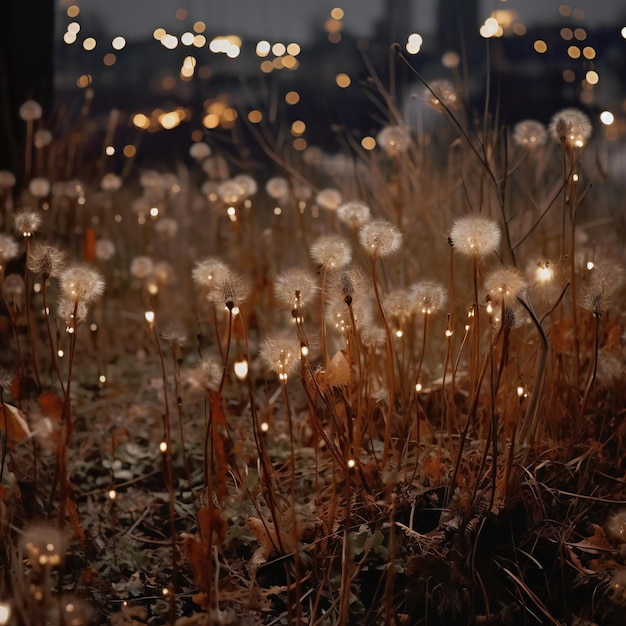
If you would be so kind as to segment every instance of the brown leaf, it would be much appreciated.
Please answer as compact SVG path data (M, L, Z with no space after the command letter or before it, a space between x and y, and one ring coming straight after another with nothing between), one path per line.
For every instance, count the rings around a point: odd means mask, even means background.
M274 552L278 544L276 534L275 532L269 530L269 523L266 521L265 525L261 519L249 516L246 521L250 530L259 543L265 548L271 552ZM266 530L266 524L268 528Z
M30 431L25 419L25 414L18 408L3 402L3 407L0 413L0 430L7 441L7 447L10 449L25 439L30 435Z
M198 512L198 518L201 536L206 548L211 548L207 543L210 536L212 538L211 545L219 544L225 541L227 530L227 524L220 512L220 510L214 507L203 506Z
M197 539L190 535L183 535L183 536L183 547L186 560L190 567L197 585L202 591L197 595L197 599L194 598L194 602L203 608L208 608L209 602L209 597L208 593L210 585L210 576L212 565L209 551L208 553Z
M49 391L43 391L39 396L38 401L40 409L44 416L58 420L60 420L63 408L63 399L59 396Z
M581 541L576 543L569 543L570 546L578 548L586 552L596 553L599 551L604 551L615 552L615 550L608 541L602 527L594 523L590 525L594 534Z
M325 382L332 387L339 387L347 385L350 380L350 366L343 352L339 350L332 358L328 364L325 374Z

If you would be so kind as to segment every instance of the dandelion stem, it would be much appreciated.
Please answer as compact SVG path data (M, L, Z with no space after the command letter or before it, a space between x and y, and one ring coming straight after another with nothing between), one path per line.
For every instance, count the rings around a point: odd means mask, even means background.
M385 430L383 454L383 464L386 465L390 445L394 403L394 370L393 351L391 334L382 303L379 292L376 274L376 257L372 257L371 264L371 271L373 286L375 297L385 332L386 344L387 385L388 398L387 409L387 416L385 422Z
M598 357L599 351L600 329L600 314L594 314L595 327L594 344L592 371L586 385L583 397L581 401L580 409L578 414L574 431L574 435L576 436L580 435L580 431L585 410L589 395L597 374Z
M174 623L176 615L176 596L178 580L178 552L176 540L175 495L172 453L171 420L167 388L167 378L164 355L162 350L156 325L151 324L160 363L163 387L164 412L163 416L165 451L163 456L166 481L168 492L168 508L170 528L170 535L172 559L171 594L169 598L169 613L170 623Z

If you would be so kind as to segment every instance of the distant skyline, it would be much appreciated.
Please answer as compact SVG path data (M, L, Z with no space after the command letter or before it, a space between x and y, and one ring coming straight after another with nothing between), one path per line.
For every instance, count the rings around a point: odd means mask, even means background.
M286 40L306 43L314 33L321 30L333 7L339 6L344 10L343 29L357 36L366 36L371 33L376 22L382 18L386 3L394 0L182 0L175 2L167 0L108 0L102 3L89 0L79 3L83 19L88 24L90 18L96 18L112 36L120 35L129 40L146 38L159 26L174 31L183 31L198 20L205 21L208 31L273 41ZM479 18L484 21L494 9L507 9L517 12L520 21L528 27L541 23L552 23L566 20L559 13L559 6L566 3L556 0L481 0ZM586 17L578 21L589 26L607 25L626 26L626 3L622 0L577 0L568 4L573 9L582 9ZM426 35L434 33L437 0L413 0L412 30ZM187 10L188 18L181 21L176 18L176 11L179 7ZM69 0L60 0L59 5L67 5Z

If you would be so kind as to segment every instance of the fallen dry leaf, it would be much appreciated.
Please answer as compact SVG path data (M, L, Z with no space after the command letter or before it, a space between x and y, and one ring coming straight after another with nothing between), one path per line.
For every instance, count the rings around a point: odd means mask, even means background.
M29 437L31 433L25 418L25 414L18 408L3 402L3 409L0 413L0 430L7 439L7 447L10 449L22 441Z

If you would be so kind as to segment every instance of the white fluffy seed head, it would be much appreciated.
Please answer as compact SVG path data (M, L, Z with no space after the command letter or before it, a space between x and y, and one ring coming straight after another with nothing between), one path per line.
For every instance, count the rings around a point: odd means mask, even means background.
M218 359L211 357L204 357L197 364L188 374L188 379L192 386L205 392L218 390L220 385L223 373L223 365Z
M316 196L316 203L322 208L331 211L336 211L341 204L342 200L341 193L337 189L331 188L325 188L318 192Z
M500 267L490 272L485 278L484 285L491 298L495 302L502 302L509 303L515 299L526 287L525 281L522 273L514 267Z
M312 301L318 290L317 279L311 273L304 269L300 268L292 268L284 272L277 277L274 284L274 290L276 297L282 305L293 308L306 306Z
M367 255L375 259L387 256L399 250L402 242L402 235L398 228L391 223L385 220L374 220L363 225L359 232L359 240L363 248Z
M626 543L626 508L621 508L613 513L607 520L605 527L607 534L613 539L621 544Z
M215 289L217 285L221 283L230 270L226 263L215 257L209 257L197 262L192 271L192 277L197 286L203 288L211 290Z
M272 370L284 381L295 371L299 364L300 360L300 342L294 337L275 334L267 337L262 344L259 353L262 360L268 368Z
M64 267L65 255L63 251L51 245L36 241L30 247L28 251L27 262L27 266L30 271L36 274L41 274L46 278L58 276Z
M321 267L328 270L334 270L339 269L347 265L351 260L351 250L349 242L344 238L339 235L324 235L318 238L312 245L310 251L312 259Z
M116 251L116 247L114 243L110 239L106 238L101 238L96 241L95 248L95 256L97 260L104 261L108 261L115 255Z
M16 214L14 220L14 230L20 235L24 237L30 237L39 230L43 219L39 213L26 209L28 210L23 210Z
M455 250L464 255L474 258L481 258L491 253L496 251L499 245L501 235L499 226L494 220L480 215L471 215L457 219L454 223L450 233L450 239Z
M409 131L404 127L396 125L389 125L382 128L377 135L377 145L389 156L397 156L403 154L410 148L411 138Z
M27 121L33 121L37 120L41 118L43 113L42 107L39 103L34 100L28 100L20 105L19 110L19 115L22 120Z
M412 308L416 313L426 315L434 314L442 310L447 301L447 291L445 287L437 281L431 280L421 280L411 286L410 292Z
M618 291L623 287L626 279L624 269L616 264L607 262L594 262L590 269L586 270L579 285L577 299L580 306L592 312L594 316L599 317L606 313L610 308Z
M528 119L518 122L513 129L513 140L515 144L530 150L538 148L545 145L547 141L548 133L545 126L540 122Z
M370 220L371 216L370 208L366 204L359 202L348 202L341 205L337 210L337 218L351 228L357 229Z
M553 115L549 127L549 131L552 137L564 146L571 149L584 147L592 133L592 125L587 115L581 111L575 108L567 108Z
M434 108L438 110L443 110L444 106L450 109L457 107L460 103L461 99L458 91L451 81L444 79L435 80L430 83L430 90L425 90L426 101Z
M19 246L15 240L11 236L6 234L0 233L0 266L4 265L6 261L10 260L14 258L18 255L19 251Z
M105 283L103 276L95 269L87 264L78 263L67 267L62 271L59 277L59 283L62 299L73 302L89 304L98 299L104 293Z
M145 255L141 255L134 258L131 263L130 270L131 275L136 278L143 279L149 276L153 273L154 269L154 264L151 258Z

